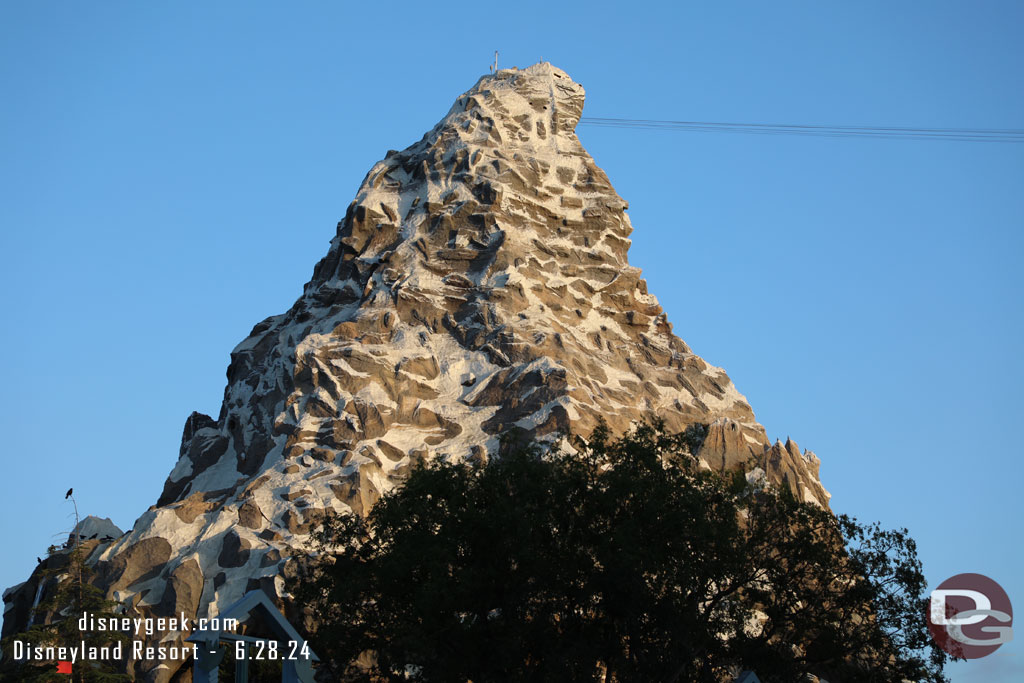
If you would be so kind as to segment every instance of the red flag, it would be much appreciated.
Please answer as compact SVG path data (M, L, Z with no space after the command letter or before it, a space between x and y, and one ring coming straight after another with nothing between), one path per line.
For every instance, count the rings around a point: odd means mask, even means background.
M72 672L72 663L68 661L58 661L56 673L59 674L66 674L70 675Z

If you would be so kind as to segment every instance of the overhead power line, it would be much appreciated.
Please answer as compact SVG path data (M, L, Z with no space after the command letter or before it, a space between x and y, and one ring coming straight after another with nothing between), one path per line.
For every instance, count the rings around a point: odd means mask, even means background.
M837 126L783 124L736 123L716 122L655 120L593 117L585 117L580 120L581 124L600 127L633 129L736 133L768 135L795 135L825 137L845 137L944 140L975 142L1024 142L1024 129L919 128L903 127Z

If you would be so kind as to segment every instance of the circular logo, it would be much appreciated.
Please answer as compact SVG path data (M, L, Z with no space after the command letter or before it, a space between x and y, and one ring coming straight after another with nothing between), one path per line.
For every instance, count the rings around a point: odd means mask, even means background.
M1012 607L1008 596L999 584L984 575L972 573L965 573L951 577L938 586L931 594L928 615L928 628L936 642L943 650L957 658L974 659L983 657L993 653L1003 644L1012 640Z

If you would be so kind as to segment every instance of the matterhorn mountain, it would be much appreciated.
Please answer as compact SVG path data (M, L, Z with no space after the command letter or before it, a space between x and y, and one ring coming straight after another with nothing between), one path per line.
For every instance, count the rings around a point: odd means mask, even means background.
M632 227L623 201L574 133L584 105L584 88L546 62L522 70L507 69L482 77L421 140L400 152L392 151L370 169L301 296L288 311L262 321L232 352L222 407L216 418L194 412L186 421L180 452L157 503L142 515L129 532L111 541L85 540L102 589L135 614L209 616L256 587L287 604L284 583L290 557L309 548L310 533L326 510L366 513L381 494L401 482L419 459L485 460L500 457L504 434L547 440L566 432L586 437L603 418L615 434L655 415L673 432L697 423L709 426L698 456L710 469L743 469L748 477L790 487L798 497L827 507L829 495L818 480L819 459L790 442L773 444L725 372L698 358L678 336L627 254ZM5 594L5 636L24 627L44 581L38 570L28 582ZM139 679L169 681L185 663L140 662L135 671ZM188 633L157 634L164 643L182 642Z

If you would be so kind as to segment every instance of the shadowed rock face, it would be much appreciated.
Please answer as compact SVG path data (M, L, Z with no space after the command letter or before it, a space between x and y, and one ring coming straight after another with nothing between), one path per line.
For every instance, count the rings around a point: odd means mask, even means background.
M500 435L514 428L530 437L549 438L566 429L586 437L603 416L615 433L656 414L674 431L697 422L711 425L699 456L713 468L761 468L774 483L787 482L803 498L827 505L828 495L817 480L817 458L791 443L771 445L749 406L722 369L708 365L675 336L659 304L627 257L632 229L623 201L574 135L584 102L584 89L557 68L543 62L523 70L509 69L481 78L421 140L401 152L390 152L370 170L301 297L286 313L263 320L232 353L223 405L217 420L194 412L186 422L179 458L156 505L137 521L132 531L97 555L112 597L131 603L143 615L172 609L206 617L238 598L249 585L261 585L281 596L283 567L326 509L366 512L383 492L403 480L416 460L437 457L486 459L497 453ZM172 673L163 668L144 675L165 681Z

